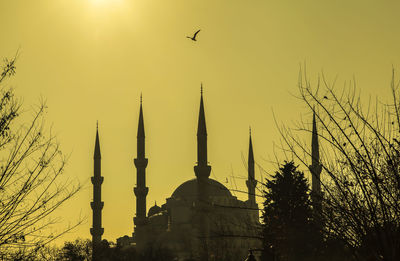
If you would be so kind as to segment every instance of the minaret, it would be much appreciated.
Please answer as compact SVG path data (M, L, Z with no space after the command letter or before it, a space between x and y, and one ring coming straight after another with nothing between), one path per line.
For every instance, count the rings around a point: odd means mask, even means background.
M257 183L255 179L255 173L254 166L255 166L253 150L251 133L251 129L249 129L249 144L248 163L248 179L246 182L246 184L248 188L248 200L251 204L255 204L256 203L255 196L255 188Z
M207 154L207 134L205 117L203 99L203 90L201 86L201 93L200 106L198 122L197 137L197 164L194 168L195 174L198 180L206 180L209 178L211 170L211 166L208 165Z
M101 158L99 138L98 129L98 124L96 127L96 135L94 155L94 175L91 179L93 186L93 202L91 202L91 206L93 214L93 220L92 227L90 230L92 237L93 251L92 256L93 254L93 260L97 261L97 255L96 246L101 242L101 238L105 228L102 228L102 216L101 212L104 205L104 202L101 201L101 186L104 179L101 175Z
M134 159L134 163L136 167L137 171L137 181L136 186L134 189L134 193L136 197L136 215L134 219L135 230L137 242L137 246L144 242L138 242L143 238L141 229L146 222L146 197L148 193L148 187L146 187L146 168L149 160L145 156L145 137L143 116L142 101L142 95L140 98L140 107L138 127L137 136L137 158Z
M312 159L312 163L309 167L310 171L312 175L312 200L314 208L319 214L321 210L321 188L320 175L322 170L322 166L320 163L319 150L319 146L317 128L316 124L315 111L313 113L313 119L312 142L312 150L311 155Z
M197 178L197 191L196 214L199 244L198 247L199 256L199 260L206 261L208 260L208 244L209 228L207 214L209 210L209 205L207 187L209 183L209 178L211 170L211 166L208 165L207 156L207 134L205 117L203 99L203 90L201 85L201 94L199 116L198 120L197 139L197 164L194 168L195 174Z

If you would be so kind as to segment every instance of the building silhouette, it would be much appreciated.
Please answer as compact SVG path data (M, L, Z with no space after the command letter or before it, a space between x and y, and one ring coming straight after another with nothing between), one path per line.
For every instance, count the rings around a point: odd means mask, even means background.
M149 189L146 185L146 168L149 160L145 156L145 138L144 125L142 103L142 96L140 102L140 107L138 128L137 135L137 158L134 159L134 163L136 168L137 175L136 176L136 186L134 189L134 194L136 197L136 215L133 220L136 226L135 230L137 238L141 238L145 237L147 232L145 228L147 223L146 208L146 197L148 193ZM138 247L143 248L141 242L137 242Z
M248 179L246 183L248 188L248 200L242 201L233 196L227 187L210 177L211 167L208 162L207 147L207 130L203 94L201 90L200 105L197 132L197 162L194 167L194 178L183 183L177 187L161 206L153 205L146 214L146 199L149 189L146 185L146 168L148 161L145 155L145 140L144 121L142 101L140 103L137 139L137 156L134 160L137 182L134 192L136 199L136 214L134 218L134 232L131 237L125 236L116 240L118 245L135 245L138 251L145 251L145 249L168 249L180 260L219 260L223 257L232 256L231 260L243 260L247 255L249 248L256 248L262 246L259 237L260 227L258 206L255 199L255 193L256 181L254 175L254 159L252 141L250 135L249 146Z
M319 147L317 127L315 115L315 111L313 111L312 133L311 152L311 156L312 164L308 167L311 173L312 187L312 192L311 196L314 212L318 218L319 214L322 210L322 199L321 186L320 177L322 170L322 165L320 164Z
M208 161L207 148L207 130L203 94L201 90L201 92L197 131L197 161L194 167L194 177L178 186L166 200L165 204L151 206L147 212L146 199L149 189L146 184L146 169L148 162L145 153L145 131L142 98L140 99L139 118L137 134L137 155L133 162L136 168L136 186L133 190L136 200L136 213L133 219L134 231L131 236L124 236L117 239L117 245L124 247L135 247L138 252L149 250L167 250L175 256L177 260L199 260L203 261L224 260L244 260L248 253L249 249L260 249L262 245L260 237L261 227L258 206L255 196L255 191L257 184L255 177L254 158L251 130L249 134L248 175L246 182L248 199L243 201L232 195L228 188L216 180L210 178L211 166ZM92 206L93 212L93 226L90 230L94 246L100 242L104 230L101 226L101 211L104 204L101 200L101 185L103 181L101 174L101 160L99 138L97 128L94 161L94 176L92 180L94 190ZM321 166L319 162L319 153L318 138L315 115L314 113L313 120L312 143L312 163L309 168L312 174L313 204L315 210L320 211L320 199L321 191L320 180Z
M101 161L100 144L98 130L98 124L96 127L96 135L94 155L94 175L91 179L93 186L93 200L90 204L92 209L92 218L93 216L92 224L92 228L90 228L90 232L92 236L93 251L92 254L93 260L97 260L98 251L97 250L99 245L101 241L101 238L104 232L104 228L102 228L102 214L101 214L104 204L101 200L101 186L104 179L101 175Z

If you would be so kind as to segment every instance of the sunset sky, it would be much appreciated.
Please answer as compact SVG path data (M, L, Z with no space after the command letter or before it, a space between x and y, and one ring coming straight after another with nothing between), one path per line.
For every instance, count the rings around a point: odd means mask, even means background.
M93 158L96 124L98 119L102 159L102 175L105 179L102 188L104 238L113 241L118 237L133 233L133 219L136 209L133 191L136 181L136 170L132 161L136 156L136 138L140 93L142 93L146 136L146 152L149 163L147 168L148 208L156 202L162 205L180 183L195 177L193 167L196 160L196 134L201 82L204 87L204 97L208 136L208 156L213 171L210 176L232 189L236 185L224 182L228 176L246 177L246 169L242 161L242 154L247 158L249 125L251 125L256 163L273 172L273 166L266 160L274 156L274 143L279 143L279 134L274 122L273 111L279 123L290 125L301 115L311 121L311 114L297 98L297 84L300 66L306 64L309 78L314 82L322 71L330 82L337 76L338 87L354 78L365 97L378 95L383 99L388 98L392 67L400 71L400 0L340 0L332 1L310 0L301 1L285 0L217 0L0 0L0 58L13 57L19 48L16 76L7 82L23 100L26 112L43 97L48 104L47 125L52 125L66 154L71 154L65 175L81 180L85 188L58 212L64 220L60 227L74 221L79 214L87 217L86 223L64 237L62 241L78 238L90 238L92 189L90 178L93 174ZM198 42L185 38L199 29ZM244 179L236 178L238 189L245 189ZM236 193L241 200L247 195Z

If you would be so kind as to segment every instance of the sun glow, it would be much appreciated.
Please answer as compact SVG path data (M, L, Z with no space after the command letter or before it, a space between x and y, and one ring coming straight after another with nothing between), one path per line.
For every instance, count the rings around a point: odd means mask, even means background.
M100 18L105 19L109 22L114 21L119 19L116 17L110 18L110 16L114 16L118 13L117 17L123 17L125 13L130 12L131 8L131 1L121 0L88 0L86 1L87 5L87 10L89 15L90 14L92 20L96 20ZM108 17L107 19L105 18Z
M101 5L106 4L112 2L112 0L90 0L91 3L95 5Z
M89 0L89 1L93 6L97 6L100 7L100 6L105 7L109 7L115 5L119 5L123 3L125 1L123 0Z

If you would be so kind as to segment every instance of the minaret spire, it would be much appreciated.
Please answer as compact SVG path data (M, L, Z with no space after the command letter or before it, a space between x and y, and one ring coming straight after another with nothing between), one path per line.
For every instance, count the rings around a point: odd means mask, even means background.
M199 114L198 120L197 139L197 164L196 168L195 166L195 171L197 177L201 176L207 178L208 178L210 174L211 168L208 164L207 153L207 131L205 117L203 97L203 88L201 85L201 94ZM196 171L197 166L198 171Z
M310 171L312 175L312 199L314 207L314 209L318 212L322 211L321 210L321 187L320 176L322 169L322 165L320 164L319 147L318 135L316 121L315 108L313 108L313 118L312 137L312 141L311 145L312 149L311 153L312 163L309 167Z
M142 94L140 97L140 104L139 119L138 123L137 140L137 154L138 158L144 158L145 156L145 139L144 122L143 117L142 98Z
M317 128L316 124L315 111L313 113L313 121L312 140L312 165L318 165L319 163L319 145Z
M96 133L95 144L94 157L95 161L97 159L100 163L101 158L100 147L99 137L98 130L98 122L96 122Z
M93 214L93 219L92 228L89 230L92 236L93 252L93 260L97 260L98 251L96 246L101 242L101 237L104 232L104 228L102 228L102 214L101 214L104 204L101 200L101 186L104 179L101 175L101 158L99 137L98 130L98 123L96 123L96 134L94 156L94 175L91 179L93 186L93 201L91 202L91 206Z
M142 229L144 224L146 223L146 197L148 193L148 187L146 187L146 168L149 160L145 156L145 136L143 115L142 100L142 94L140 100L140 106L138 127L137 136L137 158L134 159L134 163L136 167L137 171L137 179L136 186L134 189L134 193L136 197L136 215L134 219L135 232L138 244L144 240L139 239L144 237L145 231ZM138 246L139 248L142 246Z
M255 179L255 171L254 167L255 165L254 158L252 141L251 132L251 128L249 128L249 144L248 163L248 179L246 182L246 184L248 188L248 199L250 203L256 203L255 196L255 188L257 183Z

